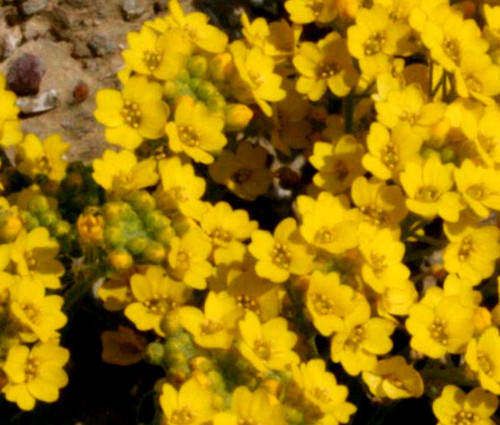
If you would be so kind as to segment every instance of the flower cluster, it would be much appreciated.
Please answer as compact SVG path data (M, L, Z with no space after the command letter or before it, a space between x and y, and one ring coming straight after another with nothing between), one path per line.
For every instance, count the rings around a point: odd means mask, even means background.
M347 387L358 379L375 405L385 400L428 397L439 424L492 424L500 393L500 312L498 266L500 255L500 97L500 7L444 0L374 0L370 2L334 0L286 0L284 6L290 19L271 22L241 13L241 39L231 40L201 12L185 13L177 0L169 0L169 13L128 35L124 69L119 72L122 90L105 89L98 92L95 119L105 126L105 138L113 146L89 166L66 162L69 146L57 134L41 141L33 134L21 135L14 98L0 81L0 146L14 146L16 167L5 165L0 181L7 197L0 200L0 389L23 409L33 409L35 399L53 402L68 379L62 367L68 360L68 351L58 345L59 333L66 321L62 297L53 293L63 287L68 310L83 288L92 288L101 305L129 325L102 331L104 361L124 366L144 360L161 367L155 391L159 415L166 424L338 425L350 422L357 409ZM77 260L65 273L62 258Z

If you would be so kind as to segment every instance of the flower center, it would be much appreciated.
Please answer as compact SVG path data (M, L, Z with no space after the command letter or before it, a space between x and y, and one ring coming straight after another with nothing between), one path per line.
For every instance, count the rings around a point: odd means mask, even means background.
M317 74L318 78L323 79L327 79L334 76L335 74L339 72L338 66L334 63L328 63L330 64L323 63L318 67L317 72Z
M381 158L383 162L390 170L394 170L396 167L399 161L399 156L397 147L393 144L389 144L383 149L382 154L382 158Z
M337 233L334 229L324 228L317 232L314 239L316 243L322 244L326 244L331 243L335 240L337 235L335 234Z
M475 423L479 418L478 415L466 410L461 410L451 419L450 423L453 425L471 425Z
M246 168L241 168L233 174L232 179L234 181L238 184L243 184L250 180L253 174L253 170Z
M256 300L245 294L241 294L236 297L236 300L238 307L255 312L259 316L261 311L259 305Z
M264 360L269 360L271 356L271 350L269 345L267 342L260 340L256 340L254 343L254 351L257 355L260 358Z
M164 315L168 311L176 308L177 304L176 302L171 300L168 298L161 298L155 297L155 298L148 300L143 301L142 304L152 313L156 315Z
M162 56L156 52L149 50L143 52L143 61L146 66L149 70L151 72L152 72L158 67L160 62L161 62Z
M285 244L275 243L272 254L273 263L279 267L287 269L289 266L291 260L291 256L290 252Z
M189 269L190 265L190 257L191 257L190 253L188 253L184 251L179 251L177 255L176 269L181 271L185 271Z
M316 388L314 388L310 390L310 394L316 399L322 403L327 404L331 402L332 402L332 398L330 396L330 391L326 388L314 387Z
M493 365L489 358L484 354L482 353L478 353L477 358L478 365L479 367L486 375L491 376L493 373Z
M229 242L233 239L231 233L221 228L216 228L211 234L210 236L218 241L223 242Z
M169 423L173 424L184 425L190 424L194 422L195 418L191 411L186 407L182 407L182 408L174 410L170 417L170 419Z
M25 378L26 382L28 382L36 378L39 366L39 361L35 359L28 359L24 370L25 374Z
M366 216L375 224L379 225L387 221L387 216L384 210L383 210L379 208L368 205L364 206L362 206L359 208L362 213Z
M432 186L424 186L419 188L417 192L415 197L419 200L425 202L435 202L439 199L440 195L440 194L439 190Z
M371 267L374 273L377 277L380 277L387 267L387 265L385 261L386 259L384 255L376 253L371 253L370 256Z
M346 347L352 351L356 351L363 340L365 335L365 331L363 327L361 326L356 326L351 332L346 342Z
M187 146L192 147L196 147L200 145L199 135L197 133L193 127L194 126L179 126L178 129L179 137L182 143Z
M364 52L366 56L371 56L381 52L386 40L385 35L381 32L377 32L372 34L364 44Z
M487 192L485 189L483 184L474 184L467 188L466 193L472 198L476 200L481 200L485 198L487 194Z
M460 46L457 40L448 36L445 36L442 45L443 52L445 53L446 57L447 56L457 65L460 61Z
M207 319L200 325L201 335L208 335L216 333L224 329L224 325L219 322L220 321L215 321L211 319Z
M137 103L126 100L124 103L124 108L120 111L122 116L128 125L136 129L139 127L141 121L142 113Z
M318 314L323 315L334 314L334 308L335 304L333 299L324 294L314 294L312 298L313 298L313 303L314 309Z
M458 253L458 257L461 262L463 262L467 260L474 248L473 247L473 242L472 238L469 234L468 236L464 237L461 243L460 248Z
M446 322L439 318L436 318L432 324L430 325L429 330L431 338L443 345L447 345L448 343L448 336L446 330Z

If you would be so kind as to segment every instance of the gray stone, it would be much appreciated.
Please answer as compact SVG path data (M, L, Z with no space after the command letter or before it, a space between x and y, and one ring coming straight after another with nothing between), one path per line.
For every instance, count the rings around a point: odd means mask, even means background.
M47 7L48 1L49 0L26 0L21 6L23 13L27 15L32 15L37 13L41 11Z
M10 57L19 46L21 45L23 37L20 27L17 26L10 29L6 34L3 41L3 56L6 58Z
M121 0L121 9L125 20L130 21L134 20L140 17L146 10L146 6L144 1L139 0Z
M107 55L116 51L117 47L115 43L107 36L103 34L95 34L88 43L87 45L91 52L95 56L102 57Z
M39 95L35 97L24 97L18 98L16 104L20 108L21 112L27 115L40 113L49 111L57 107L58 103L58 92L55 90L50 90Z

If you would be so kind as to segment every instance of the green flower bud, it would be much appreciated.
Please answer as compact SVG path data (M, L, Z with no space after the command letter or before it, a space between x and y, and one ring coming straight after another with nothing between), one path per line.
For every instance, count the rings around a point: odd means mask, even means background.
M219 95L217 88L210 82L208 81L202 80L198 86L196 91L197 95L200 99L206 100L212 96Z
M138 211L139 210L153 210L156 206L156 201L148 192L144 191L137 191L132 194L128 200L134 210Z
M441 155L441 159L443 163L447 163L455 161L456 157L455 153L453 149L449 147L445 147L440 153Z
M58 221L59 220L57 215L56 212L52 211L53 210L49 210L45 212L41 214L40 213L39 220L41 225L46 227L50 227L56 225Z
M161 365L164 360L165 350L162 344L157 342L153 342L148 344L145 351L146 360L150 363L154 365Z
M39 194L35 194L28 202L28 210L33 213L36 214L42 213L49 210L49 204L47 198L44 196Z
M129 241L126 246L128 251L134 256L138 256L142 254L148 245L148 239L142 236L136 236Z
M127 240L125 236L123 231L119 227L113 226L107 226L104 231L104 236L105 240L111 247L116 248L125 246Z
M187 69L190 73L192 77L202 77L206 72L208 67L208 63L206 58L200 55L194 55L189 58L186 65Z
M143 256L146 261L156 264L158 264L164 261L166 256L166 251L164 247L160 244L153 241L149 243L144 251Z

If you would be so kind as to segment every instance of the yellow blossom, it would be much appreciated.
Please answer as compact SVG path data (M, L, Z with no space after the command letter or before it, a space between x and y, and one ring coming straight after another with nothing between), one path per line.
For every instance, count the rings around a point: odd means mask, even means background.
M356 314L350 315L345 319L343 329L334 335L331 341L331 360L337 363L340 362L348 374L355 376L364 371L371 371L376 367L377 361L377 355L382 355L388 353L392 348L393 343L390 337L395 328L395 324L389 320L375 317L370 319L370 305L364 300L363 307L356 310Z
M474 212L482 218L486 218L489 214L489 209L500 210L500 171L491 168L487 168L475 165L471 160L466 159L454 173L457 189L462 195L467 204L471 207Z
M240 142L235 153L224 149L221 155L209 168L210 175L217 183L226 185L230 191L234 193L241 198L246 200L253 201L259 196L267 192L272 182L272 175L270 170L266 167L267 153L265 149L259 146L255 146L248 142Z
M499 240L500 232L498 228L494 226L480 226L474 225L472 220L462 220L457 223L445 223L444 228L445 233L450 242L446 247L443 254L444 266L447 271L451 273L456 273L460 278L469 280L471 283L476 284L488 277L494 272L495 262L500 256L500 245Z
M306 423L312 423L338 425L338 423L348 423L350 418L357 409L353 404L346 401L348 393L347 387L338 384L334 374L327 371L325 362L321 359L314 359L302 364L292 370L294 381L302 391L308 403L320 410L322 417L319 421L315 421L317 413L313 410L311 417ZM306 419L308 410L306 407L305 412Z
M390 131L381 124L376 122L371 125L367 140L367 144L369 152L365 154L362 160L363 166L377 177L386 180L391 179L396 179L407 163L412 162L419 162L419 152L422 144L422 140L419 136L412 132L409 124L405 122L399 124Z
M324 23L328 23L334 20L337 14L336 4L335 0L287 0L285 3L285 8L290 15L290 20L297 23L304 24L315 22Z
M195 161L208 164L214 161L212 154L223 148L227 142L226 138L222 132L224 125L224 121L217 115L211 113L206 105L200 102L195 103L191 98L187 98L179 103L175 110L175 122L169 122L166 127L166 132L169 139L169 146L172 151L176 153L184 152Z
M357 227L357 223L353 221L350 212L339 197L335 197L328 192L321 192L316 200L304 195L299 196L297 200L299 214L302 216L302 224L300 227L301 234L308 243L318 248L320 248L332 254L340 254L358 245Z
M467 364L476 375L478 377L481 387L497 395L500 395L500 340L499 329L493 326L486 329L477 339L473 339L469 342L465 356L465 360Z
M490 418L495 412L498 406L498 398L480 388L475 388L466 394L459 388L453 385L446 385L443 389L440 396L434 400L432 407L434 413L438 420L438 425L470 424L485 425L493 425L494 421Z
M487 105L491 105L495 104L493 97L500 93L500 67L492 62L490 56L486 54L478 55L473 55L467 54L461 61L459 70L456 74L456 87L458 94L462 97L466 98L470 96L473 97Z
M194 341L200 346L206 348L215 348L228 349L232 343L234 338L236 327L236 322L240 317L242 312L237 307L236 299L224 291L217 293L210 291L205 301L204 307L204 311L189 305L180 309L180 322L183 327L194 336Z
M133 322L137 328L142 331L153 330L160 336L164 336L166 330L174 323L174 328L177 320L178 309L186 302L189 292L188 288L182 283L169 278L163 268L158 266L152 266L147 269L146 274L134 274L130 280L130 285L134 300L126 308L124 312L125 316Z
M326 37L320 40L317 44L310 42L305 42L301 44L299 53L294 57L293 62L300 74L301 74L297 82L297 91L308 96L310 100L315 101L319 100L329 87L331 92L337 96L346 96L357 82L358 74L353 66L351 58L347 49L346 41L337 32L332 32Z
M22 276L30 276L38 278L43 283L45 287L53 289L62 286L59 279L64 273L64 267L56 258L59 252L59 245L57 241L51 237L46 227L37 227L29 232L21 231L11 246L11 258L15 265L15 269L18 274Z
M118 190L123 190L128 191L145 188L156 184L159 178L156 172L156 161L151 158L138 162L136 157L132 152L125 150L120 152L116 152L111 150L107 150L103 153L102 158L94 159L93 164L94 171L92 175L95 181L107 191Z
M231 407L229 411L220 412L215 415L213 422L214 425L236 425L246 423L264 425L286 425L283 408L279 403L270 401L270 396L264 389L258 389L252 393L246 386L239 386L234 391L231 397Z
M135 76L125 81L122 92L111 89L103 89L98 92L96 97L97 107L93 115L98 121L106 126L105 136L107 141L113 144L121 146L126 149L132 150L138 147L144 139L159 139L164 133L164 127L169 111L168 105L162 101L163 90L160 84L148 81L145 77Z
M33 179L40 174L44 175L54 181L59 182L65 177L66 173L67 162L64 157L70 147L69 143L62 141L60 134L55 134L47 137L42 143L34 133L29 133L17 147L18 165L18 170L22 173Z
M367 238L361 239L359 247L364 259L361 271L362 278L370 287L378 293L383 293L386 287L396 287L402 282L406 281L410 275L410 271L402 262L405 251L405 247L403 243L395 239L392 233L389 229L383 229L374 234L372 238Z
M16 97L14 93L6 90L6 78L0 73L0 109L2 112L0 116L0 145L5 146L11 146L20 142L23 136L20 130L20 120L18 119L19 109L16 105Z
M67 321L67 317L62 312L63 298L57 295L46 295L44 286L37 278L21 277L13 285L10 290L11 295L10 300L10 312L20 325L20 335L22 340L28 342L33 342L39 339L44 342L59 336L57 331L65 325Z
M205 192L206 183L204 179L196 176L192 164L188 163L184 164L178 156L159 161L158 168L161 179L161 184L154 194L156 200L159 208L167 214L172 215L178 212L185 216L193 218L200 218L205 209L203 203L200 199Z
M452 163L442 164L438 155L433 155L422 163L408 163L400 176L401 184L408 196L406 200L406 205L410 211L420 215L427 219L432 219L437 215L448 221L453 222L458 221L460 213L465 207L461 199L460 195L452 190L454 184L453 171L456 169Z
M23 345L16 345L10 348L3 369L8 378L8 384L1 389L7 400L14 402L23 410L32 410L37 399L46 402L55 402L59 397L59 390L67 385L69 379L62 367L69 361L69 351L53 342L36 344L31 350Z
M181 238L177 237L172 238L171 243L171 248L168 254L168 262L170 266L170 272L175 278L182 281L187 285L196 289L205 289L207 284L206 280L212 273L212 265L207 261L212 249L212 245L210 240L206 234L198 228L194 228L187 231Z
M250 92L252 97L267 116L271 116L272 110L270 106L267 102L276 102L281 100L285 97L286 93L281 87L282 77L274 72L274 62L271 57L264 54L259 48L255 47L248 49L242 41L236 41L231 44L230 49L233 56L235 65L238 71L239 77L245 86ZM239 87L236 95L239 96L238 91L242 89ZM246 101L243 97L242 101Z
M247 311L243 320L239 321L239 328L241 336L241 340L239 344L239 349L242 355L260 372L265 373L271 370L281 371L285 371L293 365L299 363L299 356L292 350L297 341L297 335L287 329L288 325L286 320L282 317L274 318L262 324L256 314L250 311Z
M407 364L403 356L395 356L382 360L378 361L377 366L371 372L363 372L362 376L363 380L368 386L372 394L378 397L387 397L391 399L398 399L422 396L424 388L423 381L419 373L411 366Z
M432 358L438 358L450 353L456 354L465 352L466 347L474 332L474 327L472 321L475 309L469 304L464 304L458 296L448 295L440 288L432 287L427 290L423 300L411 307L406 323L406 327L412 336L410 343L412 348Z
M244 210L233 210L229 204L225 202L219 202L208 209L201 219L200 225L207 235L211 237L213 246L213 256L215 264L226 263L230 263L235 260L234 255L239 250L245 249L242 242L250 238L252 234L258 227L258 222L249 220L248 213Z
M171 424L180 424L201 425L211 421L215 413L215 411L212 405L213 401L213 395L210 390L202 387L195 378L191 378L182 384L178 391L170 384L164 383L161 388L161 393L159 399L160 405L164 415L166 423Z
M337 141L333 143L316 142L314 145L313 155L310 156L309 161L318 171L313 180L314 184L321 188L334 194L338 194L343 192L351 186L353 181L364 173L361 163L361 159L364 153L362 145L351 135L345 135Z
M299 275L306 274L312 270L314 254L310 248L300 236L295 219L289 217L282 221L276 228L273 235L266 231L258 230L252 233L252 241L249 247L249 251L257 260L255 267L257 273L260 277L267 278L274 282L279 283L286 281L290 277L290 273Z
M486 107L482 116L479 121L477 136L474 140L476 148L483 161L489 167L500 164L500 138L497 131L497 124L500 119L500 109L497 105Z

